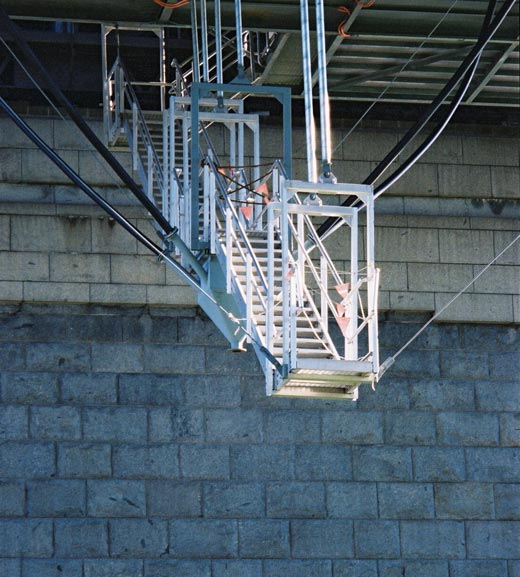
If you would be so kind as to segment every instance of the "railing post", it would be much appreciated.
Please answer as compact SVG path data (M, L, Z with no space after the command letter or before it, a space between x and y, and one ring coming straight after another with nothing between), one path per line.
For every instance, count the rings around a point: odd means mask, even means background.
M132 104L132 130L133 134L132 139L132 158L133 170L137 172L139 164L138 147L138 116L137 105L134 101Z
M246 255L246 325L247 335L246 339L248 343L251 343L252 319L254 312L253 313L252 290L252 267L251 254L248 252Z
M287 202L287 189L285 185L285 179L281 176L280 181L281 207L281 220L280 227L282 255L282 268L281 272L282 288L282 300L283 316L282 325L283 361L284 365L289 366L291 358L290 354L291 338L291 333L290 329L291 325L292 301L294 294L290 286L294 275L290 273L289 266L289 254L290 250L289 241L289 232Z
M232 225L232 215L229 206L226 210L226 225L225 236L226 240L225 244L226 258L226 290L229 295L232 291L232 243L231 241L232 237L231 231Z
M375 251L374 244L374 202L373 193L371 192L367 195L366 206L366 246L367 282L367 311L370 321L368 325L368 329L369 351L372 355L373 368L374 372L378 371L378 358L377 351L378 347L377 340L377 302L375 302L377 293L376 284L378 281L374 263ZM377 361L377 365L373 364Z
M173 226L179 229L178 212L178 187L174 172L176 170L175 163L175 104L174 97L170 96L169 100L168 119L168 123L169 145L168 149L169 163L168 162L169 170L169 187L170 191L169 206L169 219Z
M163 168L162 172L163 174L163 178L161 194L162 202L162 211L166 218L170 220L169 215L170 211L169 204L169 191L170 187L169 183L170 179L169 160L170 160L169 149L169 111L165 108L163 111L163 148L162 152Z
M203 241L210 241L209 234L210 219L209 208L210 204L209 199L209 167L206 163L203 168Z
M321 301L320 306L321 312L322 324L324 331L328 333L328 321L329 311L327 299L328 289L328 270L327 261L323 254L320 258L320 272L321 282L320 293Z
M150 199L153 199L153 187L154 183L153 166L153 153L152 146L148 143L147 150L147 193Z
M359 273L358 264L358 212L355 211L350 221L351 235L351 256L350 301L347 313L350 320L346 330L345 353L346 360L357 360L358 356L358 337L355 336L358 324L358 290L357 285Z
M216 253L217 232L216 219L216 184L215 175L212 170L210 173L209 207L210 211L210 251L212 255Z

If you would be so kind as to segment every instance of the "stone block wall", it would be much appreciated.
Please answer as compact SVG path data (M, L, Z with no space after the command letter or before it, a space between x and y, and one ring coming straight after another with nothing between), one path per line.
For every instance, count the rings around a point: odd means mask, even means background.
M402 355L374 391L363 387L358 403L265 398L262 376L253 353L232 354L210 321L194 309L50 304L3 305L0 311L0 569L1 577L419 577L517 577L520 573L520 372L520 330L511 326L448 324L432 326ZM399 314L387 317L380 326L383 359L422 325L424 317Z

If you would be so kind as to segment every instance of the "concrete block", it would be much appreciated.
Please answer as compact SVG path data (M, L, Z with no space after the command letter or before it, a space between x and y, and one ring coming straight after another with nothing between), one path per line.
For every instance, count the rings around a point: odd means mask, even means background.
M179 474L178 447L167 443L167 445L147 446L123 445L113 448L113 459L114 475L118 477L129 479L136 478L142 478L146 479L163 478L167 479L178 478Z
M405 412L391 412L384 414L385 439L385 443L393 445L430 445L435 444L435 416L428 413L407 411Z
M25 347L16 344L6 343L0 343L0 366L7 367L11 370L21 369L25 368Z
M295 461L295 469L296 479L304 481L343 481L352 479L352 452L349 447L329 445L318 445L296 446Z
M400 557L399 528L399 523L395 521L371 520L358 520L354 522L354 540L356 556L365 559L396 558Z
M101 441L144 442L147 438L147 414L145 409L138 408L119 407L115 408L88 408L83 411L83 430L84 438L90 440Z
M2 280L9 281L45 281L49 280L49 258L47 254L35 252L0 252L0 265L2 272Z
M21 182L22 178L22 151L18 149L0 149L0 180L4 182Z
M379 508L379 514L381 518L396 519L430 519L434 517L434 502L433 485L424 483L380 483L378 486Z
M185 445L180 447L180 458L182 477L187 479L224 480L230 478L230 466L229 447L203 445L189 446ZM248 475L245 475L246 480Z
M498 419L497 415L484 413L441 413L437 415L437 421L438 441L440 445L448 445L459 446L463 445L480 446L494 446L498 445Z
M489 198L491 195L491 175L489 166L469 166L449 165L447 164L438 166L439 190L439 195L443 197L468 198Z
M92 186L115 186L122 183L113 170L101 159L97 153L80 149L77 153L78 155L78 172L80 176ZM131 156L129 152L118 152L116 155L117 159L130 175L132 173L131 160Z
M21 176L23 182L32 183L61 183L65 184L69 183L68 177L49 159L39 150L21 149ZM78 152L69 150L56 151L64 161L67 164L77 173L79 169L78 164Z
M90 350L87 345L68 343L32 343L27 349L27 368L38 370L77 371L75 370L84 371L90 369Z
M441 321L452 322L482 322L505 323L511 323L513 319L513 300L511 295L479 294L466 294L462 295L437 318ZM435 293L435 309L437 313L448 301L452 299L455 295L451 293Z
M68 340L84 342L108 342L121 341L122 332L121 319L114 314L77 314L66 317L66 331Z
M61 149L84 150L93 150L92 146L80 130L72 122L63 122L57 119L51 122L47 121L45 125L50 124L53 130L54 146ZM89 120L88 125L94 133L100 140L104 140L103 129L103 123L100 121Z
M0 481L0 515L3 517L19 517L24 516L25 502L25 491L23 482Z
M24 300L28 302L36 302L51 303L55 302L72 303L85 303L89 301L89 285L84 283L47 283L23 282L23 290Z
M146 513L145 481L103 480L88 481L88 515L91 517L144 517Z
M92 252L97 253L136 255L137 250L137 241L111 217L101 215L96 218L93 218L91 222L92 244Z
M356 481L412 481L412 462L410 449L402 447L384 447L354 447L353 454L353 476Z
M75 405L98 405L113 404L117 402L116 375L112 374L80 373L71 373L69 374L63 374L61 380L61 400L65 403Z
M416 447L413 451L414 477L416 481L429 482L461 481L465 479L465 466L464 453L462 449L456 448Z
M68 407L32 407L30 415L30 428L32 436L39 439L52 440L78 440L81 436L81 419L79 409Z
M404 287L412 291L446 292L458 290L468 284L473 278L473 267L470 265L461 265L438 264L408 263L408 287Z
M146 303L149 305L160 305L165 306L169 305L174 306L197 306L197 296L195 290L188 286L172 286L174 285L164 286L148 285L146 288Z
M408 280L407 267L406 263L399 263L385 262L380 264L381 273L380 278L380 290L387 291L406 291L408 288Z
M518 166L519 162L519 145L517 139L507 138L485 137L477 136L464 136L463 141L463 159L465 164L474 165L481 165L485 164L503 166Z
M205 421L208 442L217 443L257 443L262 441L263 437L263 415L260 410L248 409L208 409L205 413L206 416Z
M426 292L410 292L393 292L389 293L390 301L389 309L394 310L423 311L434 311L434 294Z
M401 553L404 558L415 559L458 559L465 558L465 546L464 523L452 521L401 521Z
M114 253L111 257L111 282L122 284L128 283L137 284L165 284L165 265L158 262L154 256L121 255Z
M112 556L121 557L153 558L168 554L168 532L167 521L146 519L117 519L110 521L110 552Z
M236 446L231 448L231 475L233 479L247 481L252 479L273 481L278 480L288 480L294 478L294 452L291 447L281 446L252 445L248 446Z
M462 351L441 351L441 372L443 376L447 376L453 379L463 379L463 380L488 378L489 374L488 357L487 352L477 353Z
M92 366L94 371L99 372L142 372L144 363L142 346L135 344L124 344L120 343L116 344L108 343L102 344L92 344Z
M421 410L474 410L475 406L474 393L474 385L470 382L458 382L454 383L447 380L437 380L433 381L423 380L422 381L410 383L410 405L412 409Z
M475 388L477 409L483 411L497 411L501 412L506 411L518 411L518 404L520 400L520 394L517 382L505 381L498 382L496 381L484 381L475 384Z
M325 412L322 417L322 441L330 443L367 444L378 444L382 443L383 437L383 426L381 413L376 412L344 411Z
M520 268L509 266L493 266L476 281L474 287L475 292L479 293L518 294L520 285ZM475 265L473 273L475 277L480 271L481 267ZM460 285L461 287L466 285Z
M520 484L494 484L494 493L496 516L497 519L506 520L520 520Z
M28 435L28 411L26 407L4 405L0 407L0 440L11 439L25 439Z
M210 560L202 561L176 560L165 560L163 561L145 561L145 577L210 577L211 571L211 564ZM121 577L126 577L126 575L121 575Z
M200 346L196 346L180 345L176 346L168 345L144 345L144 362L145 370L157 373L180 373L184 374L193 373L200 373L204 372L205 361L204 360L204 348Z
M273 443L299 443L318 442L320 438L320 422L319 415L314 411L297 411L277 410L266 412L265 433L266 441Z
M146 304L146 287L141 285L113 285L98 284L90 286L90 300L92 303L109 304L122 304L131 305L129 304L141 305Z
M0 124L0 147L13 148L35 148L34 144L22 131L15 129L12 121L5 116ZM51 146L54 144L53 137L52 123L47 118L43 118L24 116L24 121L39 134L42 139Z
M184 387L186 405L197 407L226 407L230 408L239 406L241 402L240 387L240 377L210 375L212 376L198 375L191 377Z
M110 260L108 255L86 254L74 254L50 253L50 280L60 282L91 282L95 283L99 282L104 283L110 282Z
M44 519L33 520L31 519L0 519L0 555L3 557L22 557L45 558L51 557L53 553L52 532L52 521Z
M81 560L59 559L53 559L51 560L23 560L22 569L22 577L31 577L35 575L39 577L83 577L83 569Z
M325 488L322 483L304 482L279 482L275 483L268 483L266 487L267 516L274 518L323 518L327 516L327 512L325 500Z
M495 577L501 575L507 575L507 561L473 560L465 560L463 561L450 561L450 574L454 577Z
M152 517L202 517L202 490L199 482L180 482L161 480L151 480L146 482L147 500L147 507L148 515Z
M497 230L493 232L495 251L496 256L501 253L518 235L518 231L503 231ZM517 266L520 261L520 244L516 241L496 262L497 265L510 265Z
M291 522L291 546L293 558L320 558L324 559L347 558L353 557L354 552L353 541L353 525L352 521L334 520L296 520Z
M517 559L520 548L520 522L508 521L471 521L467 523L467 546L469 558L486 559Z
M178 320L178 342L182 344L206 344L210 343L216 345L227 346L227 342L214 323L210 321L207 317L196 316L194 317L180 317Z
M0 471L8 472L2 476L13 479L19 478L26 479L49 478L55 474L55 449L53 443L24 443L12 441L6 441L0 445Z
M27 484L27 512L30 517L77 517L84 516L86 512L86 502L85 481L74 481L52 480L50 481L35 481Z
M137 374L123 374L119 376L119 388L120 402L126 405L150 405L154 406L159 405L175 406L183 403L183 386L184 380L181 376L175 375Z
M60 557L66 558L91 557L104 557L108 556L108 539L107 522L103 520L87 519L57 519L55 522L55 554Z
M58 469L60 477L71 478L103 478L111 476L112 472L111 461L111 452L110 445L106 444L72 443L70 444L60 444L58 451Z
M156 441L172 440L182 442L188 442L203 441L204 437L204 427L203 414L202 410L194 409L187 409L175 407L170 411L162 408L149 410L149 440Z
M214 561L212 565L214 577L263 577L262 566L262 562L259 560L245 560L235 561L232 560L228 561Z
M267 519L259 519L257 520L242 520L238 522L239 538L239 553L241 557L248 558L288 558L290 549L289 540L289 523L286 521Z
M463 141L466 140L460 136L462 135L452 135L442 134L438 140L430 147L424 157L427 162L435 163L460 164L463 162Z
M408 384L406 380L395 379L387 380L381 382L376 385L376 390L374 391L367 387L363 387L359 389L359 397L357 403L358 407L363 410L368 410L373 409L378 410L407 409L409 406Z
M520 450L513 448L471 448L466 450L467 471L468 479L475 481L486 482L517 482L520 472Z
M84 577L143 577L142 561L138 560L116 559L86 559L84 562Z
M178 325L181 319L169 316L159 316L155 317L143 312L143 314L138 316L133 316L122 319L123 337L124 341L163 343L177 344L179 342ZM213 323L207 322L205 324L215 326Z
M332 577L332 565L330 560L320 561L292 560L266 560L264 563L264 577L279 577L283 575L285 577Z
M441 194L438 173L438 166L435 164L417 163L393 185L389 188L389 193L398 195L429 196L436 196Z
M58 217L52 216L24 215L24 217L12 219L11 224L11 249L17 251L56 252L66 253L75 252L80 253L91 252L91 235L90 218L75 216L66 216Z
M388 227L377 229L375 252L379 255L378 259L383 262L411 262L434 263L439 262L439 239L438 230L434 229L393 228Z
M377 565L377 561L359 560L342 560L340 561L334 561L334 577L378 577Z
M364 160L379 161L391 150L398 140L398 136L396 133L376 131L358 131L351 134L343 141L344 135L340 131L337 137L342 144L340 149L342 153L342 158L346 160Z
M7 403L38 404L52 404L58 401L58 391L57 374L50 373L28 372L17 372L15 373L5 373L1 374L2 395L3 402Z
M357 483L353 482L343 483L334 483L327 483L327 516L331 518L364 519L373 519L377 518L377 492L375 483Z
M520 412L515 414L504 414L499 416L500 432L500 446L511 446L520 447Z
M520 376L520 352L509 352L507 353L495 354L490 357L490 373L491 377L507 380L517 380Z
M404 351L388 374L395 378L395 376L402 377L420 378L423 379L426 377L439 377L440 373L439 364L440 366L439 356L439 352L435 350L417 350L409 349ZM382 350L381 353L382 358L385 358L383 353L386 351ZM394 353L395 347L392 347L392 354Z
M493 493L492 485L488 484L470 483L442 483L435 486L435 508L437 518L448 519L459 519L463 520L472 519L486 519L493 518L494 514Z
M208 346L204 348L206 370L209 374L252 375L261 374L261 370L257 359L252 350L238 355L230 351L228 347L217 347Z
M23 283L19 281L0 281L0 300L3 302L19 302L23 301Z
M411 577L431 577L435 574L435 577L448 577L449 571L448 561L431 561L422 559L421 561L401 560L379 561L379 567L382 575L386 577L401 577L408 574Z
M177 558L203 558L207 559L212 558L223 559L236 557L238 550L238 539L237 522L230 520L174 520L170 522L170 537L171 553Z
M260 517L264 516L266 507L265 503L264 488L262 484L258 483L216 482L206 483L204 489L204 516L210 518L243 518ZM245 555L246 558L251 555Z
M493 232L482 230L448 230L443 231L439 236L440 258L441 263L480 264L486 264L494 258L493 243Z

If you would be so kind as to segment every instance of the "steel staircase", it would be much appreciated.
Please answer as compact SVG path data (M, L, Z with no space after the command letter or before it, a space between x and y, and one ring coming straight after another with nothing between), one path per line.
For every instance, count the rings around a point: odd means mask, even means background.
M196 95L172 95L164 112L147 112L140 109L136 95L126 77L122 63L118 59L109 74L108 138L113 145L128 145L144 189L177 231L178 241L174 247L165 241L165 250L174 252L200 281L199 303L226 336L234 350L243 350L247 341L255 350L266 378L266 394L271 395L312 397L356 400L360 383L375 383L379 366L377 340L377 300L378 272L374 265L373 244L373 201L371 188L367 186L330 183L314 183L290 180L290 162L276 161L262 177L257 167L261 165L259 115L244 113L243 100L206 93L203 84L194 84ZM350 255L341 258L349 263L349 271L338 271L316 230L325 217L337 218L339 223L334 234L348 234L351 245ZM204 128L213 123L222 123L230 132L229 158L219 158ZM244 168L244 132L250 133L253 161L250 176ZM359 254L359 217L364 217L366 255L362 263ZM353 197L358 202L348 208L341 206L340 198ZM216 86L234 94L238 90L235 84ZM241 86L240 93L256 88Z

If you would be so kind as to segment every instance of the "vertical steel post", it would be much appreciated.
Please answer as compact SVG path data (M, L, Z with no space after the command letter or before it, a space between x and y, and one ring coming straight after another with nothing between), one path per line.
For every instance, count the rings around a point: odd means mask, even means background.
M104 126L106 142L110 144L110 102L108 80L107 42L107 37L108 33L104 24L101 24L101 41L102 63L103 88L104 116Z
M203 63L202 61L203 71L203 82L210 82L209 73L209 61L208 38L207 6L206 0L200 0L201 10L201 24L202 46L202 55Z
M160 45L160 101L161 111L164 111L166 106L166 69L167 71L166 62L166 50L164 28L160 28L158 33Z
M327 62L325 36L325 29L323 0L316 0L316 15L317 37L319 91L320 109L320 118L321 150L323 177L328 178L331 172L332 154L331 132L330 121L330 106L327 83Z
M162 172L163 178L161 193L162 203L162 212L167 219L169 219L169 181L170 177L169 162L169 111L165 108L163 111L163 123L162 156L163 168Z
M241 0L235 0L235 10L236 32L237 63L238 71L238 75L242 76L244 72L244 57L243 42L242 33L243 35L242 23Z
M199 50L198 31L197 4L196 0L194 0L190 3L191 9L191 18L192 34L193 70L193 82L200 82L200 73Z
M223 83L222 44L222 36L221 13L221 4L220 0L214 0L215 20L216 48L217 83ZM219 92L218 96L222 96L223 92Z
M312 76L310 50L310 37L308 7L308 0L300 0L300 9L302 40L303 72L304 78L304 94L306 129L307 159L307 164L308 180L313 183L317 183L316 150L316 139L313 109L312 86Z
M351 281L350 291L351 299L347 314L349 315L350 321L347 327L346 336L347 340L353 339L352 342L345 345L345 356L347 360L357 360L358 356L358 339L355 335L358 324L358 298L359 290L356 285L357 285L359 275L358 252L358 211L354 211L350 222L351 234L351 274L350 283Z

